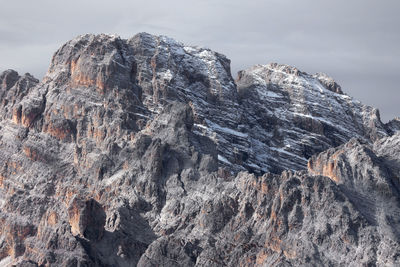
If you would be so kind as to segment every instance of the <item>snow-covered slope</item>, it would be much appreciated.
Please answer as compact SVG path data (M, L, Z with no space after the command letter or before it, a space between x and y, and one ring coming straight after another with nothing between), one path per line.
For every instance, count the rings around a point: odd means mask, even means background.
M339 85L331 78L324 74L310 75L290 66L273 63L268 65L257 65L247 70L240 72L237 82L241 106L243 110L242 124L246 125L250 137L251 147L249 154L248 165L253 164L259 166L260 170L278 172L284 169L298 170L304 168L310 156L331 147L337 146L355 137L372 141L387 135L387 131L380 119L378 110L362 103L343 93Z

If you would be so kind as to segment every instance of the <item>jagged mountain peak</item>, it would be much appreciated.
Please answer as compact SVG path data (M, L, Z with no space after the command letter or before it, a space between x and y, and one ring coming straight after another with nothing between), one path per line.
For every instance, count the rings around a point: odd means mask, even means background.
M241 102L246 111L246 124L253 125L253 121L262 122L253 127L262 127L264 133L269 133L265 139L258 134L252 146L257 152L257 159L265 158L264 166L269 166L268 171L279 170L279 166L285 165L284 169L302 169L307 160L311 155L322 151L329 147L339 145L349 140L353 137L363 138L372 141L387 135L387 131L379 116L379 111L375 108L364 105L351 97L342 93L339 85L331 78L323 74L310 75L295 68L284 64L271 63L267 65L257 65L241 72L236 82ZM254 162L255 165L261 165Z
M290 75L298 76L302 74L306 74L295 67L290 65L278 63L276 62L270 62L272 63L264 64L258 64L251 68L257 72L263 72L273 71L285 73L285 74Z
M15 70L9 69L7 70L6 70L0 74L0 80L2 88L4 88L7 90L12 87L16 83L20 76L18 74Z
M168 37L140 33L127 40L114 35L101 34L97 35L89 34L79 36L63 45L54 55L48 72L43 81L39 98L45 99L46 107L39 105L45 114L63 113L68 115L62 125L75 125L77 113L71 111L61 100L76 103L77 106L88 105L94 110L117 106L121 107L119 112L128 112L129 118L123 120L123 125L129 121L130 129L139 129L144 126L148 119L161 112L165 105L173 101L187 102L193 109L195 134L212 138L217 145L219 152L218 160L230 173L245 170L261 174L268 171L278 173L285 169L299 170L306 168L307 159L313 154L343 143L353 137L373 139L386 134L386 130L380 121L378 111L362 104L341 93L340 86L331 78L324 74L310 75L288 65L273 63L265 65L256 65L246 70L241 71L235 85L230 70L230 60L223 55L209 49L185 45ZM31 113L31 105L37 106L38 101L36 96L30 100L26 99L21 108L22 116L38 116ZM17 121L19 112L17 107L14 111ZM24 110L30 111L24 115ZM73 126L69 131L75 131Z
M313 77L317 78L320 82L322 84L329 90L336 93L341 94L343 94L343 92L340 85L336 83L336 81L331 77L324 73L316 73Z
M39 80L32 76L31 74L27 73L21 76L14 70L7 70L0 74L0 109L1 111L0 118L5 119L10 119L13 117L13 113L14 107L20 103L39 83Z
M140 33L127 40L111 35L82 35L66 43L54 54L48 73L41 83L32 77L9 71L0 75L0 265L10 263L20 266L196 266L350 265L356 262L367 265L399 265L399 152L400 133L395 133L399 119L385 125L380 120L378 111L342 93L339 85L325 74L310 75L288 65L279 64L257 65L240 72L236 84L231 76L229 59L209 49L185 45L167 37Z
M126 41L116 36L102 34L98 35L89 34L79 36L63 45L54 55L48 71L44 79L45 82L50 81L54 81L59 86L70 82L73 86L94 87L103 91L107 88L111 88L115 86L127 87L130 82L129 78L131 74L133 66L133 56L132 51L126 43Z
M386 130L380 121L378 111L361 103L342 93L339 85L331 78L324 74L310 75L288 65L273 63L265 65L256 65L240 72L235 85L230 70L230 60L223 55L209 49L185 45L168 37L140 33L127 40L111 35L82 35L66 43L54 54L50 68L43 82L43 88L52 88L57 90L43 89L42 97L56 99L72 99L82 105L82 100L96 109L104 103L119 99L117 105L131 113L130 123L137 124L133 128L138 129L144 125L149 118L162 111L165 105L173 101L187 102L192 108L195 122L194 131L199 135L212 138L217 145L219 152L218 160L230 173L245 170L261 174L268 171L278 173L285 169L299 170L306 168L308 158L313 154L343 143L353 137L373 139L386 134ZM70 109L61 102L48 108L57 106L57 113L70 113ZM75 125L74 112L65 118ZM135 107L120 95L131 95L126 99L134 99Z
M237 80L240 81L244 75L251 74L254 78L253 83L259 83L263 85L270 82L274 83L276 79L284 81L285 83L289 83L295 86L296 85L306 86L308 90L315 88L321 90L320 86L335 93L342 94L341 86L337 84L333 78L324 73L318 73L311 75L307 73L302 71L295 67L289 65L276 63L270 63L265 65L255 65L246 70L239 71Z
M38 80L33 76L29 73L26 73L22 76L20 76L18 72L14 70L10 69L3 71L0 75L0 85L3 89L4 90L8 90L19 82L26 82L30 81L33 83L38 83Z
M400 117L397 117L391 120L387 123L386 122L386 127L391 134L393 134L400 131Z

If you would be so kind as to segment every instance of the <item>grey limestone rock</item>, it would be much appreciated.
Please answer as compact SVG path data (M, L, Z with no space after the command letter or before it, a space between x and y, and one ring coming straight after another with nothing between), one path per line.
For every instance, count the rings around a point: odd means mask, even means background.
M54 54L49 70L41 82L28 74L21 76L9 69L0 76L0 266L326 266L395 266L400 264L400 149L400 137L394 121L385 125L380 120L378 111L346 95L333 79L324 74L310 75L290 66L276 64L258 65L241 72L235 83L232 77L228 58L209 49L187 46L167 37L140 33L128 40L108 35L82 35L66 43Z

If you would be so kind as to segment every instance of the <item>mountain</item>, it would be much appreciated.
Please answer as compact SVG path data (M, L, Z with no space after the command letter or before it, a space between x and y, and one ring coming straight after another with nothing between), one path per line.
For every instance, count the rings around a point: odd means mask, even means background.
M48 71L41 83L29 74L22 76L10 69L0 75L0 265L33 266L286 266L295 265L400 265L400 145L400 134L397 119L385 124L381 122L378 110L363 104L347 95L333 79L324 74L310 75L290 66L277 64L259 65L240 72L236 81L232 78L229 60L223 55L205 48L187 46L167 37L140 33L128 40L109 35L82 35L66 43L54 54Z

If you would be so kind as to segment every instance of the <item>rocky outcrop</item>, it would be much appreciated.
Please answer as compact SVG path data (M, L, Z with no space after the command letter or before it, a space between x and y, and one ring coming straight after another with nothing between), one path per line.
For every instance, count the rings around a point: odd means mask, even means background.
M377 109L366 106L346 95L335 81L324 74L309 75L285 64L258 65L240 73L236 83L232 80L228 58L208 49L186 46L169 38L141 33L128 40L108 35L84 35L68 42L54 54L49 70L41 83L28 74L21 77L12 70L0 74L0 265L33 266L244 266L329 265L398 265L400 248L399 221L400 137L392 124L382 124Z
M13 111L13 107L18 106L19 102L29 93L32 88L36 86L40 82L27 72L24 76L20 76L17 72L13 70L5 70L0 76L0 106L1 114L3 119L10 119L11 117L16 120L21 120L21 110L15 109Z
M84 201L75 197L71 202L68 211L69 223L71 227L71 232L74 236L78 236L97 241L102 239L104 232L104 228L106 216L104 211L99 203L93 199L86 200ZM49 216L48 220L50 224L55 224L57 220L57 216L53 213Z
M396 117L396 118L390 121L386 124L387 131L391 134L393 134L400 131L400 117Z
M139 262L144 266L159 265L170 266L181 262L183 266L207 266L211 265L218 266L234 265L245 266L297 265L350 265L354 264L369 265L397 265L399 261L398 252L400 248L399 237L399 177L388 170L388 161L382 159L382 153L368 145L354 139L337 149L332 149L310 159L308 172L285 172L279 175L266 174L260 177L241 172L232 182L219 182L222 186L214 198L205 200L192 225L153 242ZM386 140L388 147L395 138L399 142L399 135ZM337 162L331 173L323 170L331 168L331 162ZM396 154L389 151L388 155L397 155L400 146L396 146Z

